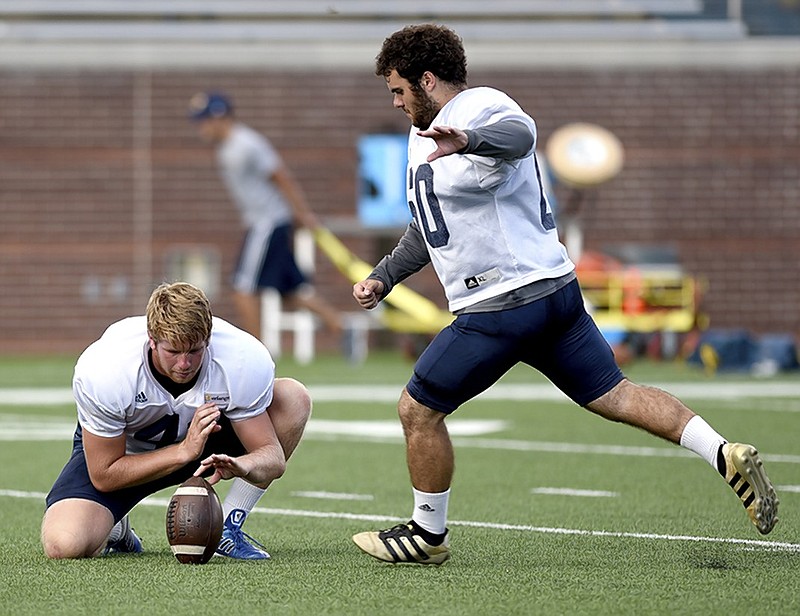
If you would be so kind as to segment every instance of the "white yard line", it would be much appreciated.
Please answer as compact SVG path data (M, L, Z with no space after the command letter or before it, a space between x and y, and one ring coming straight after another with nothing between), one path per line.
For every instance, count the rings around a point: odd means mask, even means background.
M315 499L338 500L370 501L374 499L373 495L360 494L327 492L323 491L296 491L291 493L292 496Z
M531 489L531 494L540 495L568 496L570 497L611 498L615 498L619 496L619 492L566 488L544 487L539 487Z
M666 390L680 398L695 400L737 400L747 398L783 398L800 397L800 382L700 382L648 383ZM403 384L354 384L350 385L321 385L309 387L312 398L320 402L394 403L398 400ZM0 406L49 405L74 405L70 388L0 388ZM480 395L477 399L490 400L512 400L567 401L567 397L550 383L528 384L511 384L499 383Z
M460 449L478 449L578 455L604 455L649 458L696 458L694 454L685 449L667 444L656 446L634 446L538 441L498 438L487 438L487 434L508 429L508 422L496 420L466 419L452 418L447 422L454 446ZM386 443L403 443L401 425L395 420L356 421L340 420L319 420L311 418L304 435L305 440ZM75 429L75 421L61 417L33 416L0 413L0 441L26 442L71 440ZM771 453L762 451L761 456L769 463L800 464L800 455Z
M794 543L719 537L632 532L535 526L462 520L448 521L450 527L459 526L504 531L542 534L616 538L621 539L643 539L657 541L669 541L726 544L734 545L749 549L761 549L769 551L777 551L800 552L800 544ZM389 516L340 512L333 512L255 507L252 513L280 516L303 517L380 523L394 523L406 521L408 519ZM12 490L0 490L0 497L21 498L43 500L46 495L40 492L28 492ZM167 507L169 499L150 497L141 502L139 506L148 506Z

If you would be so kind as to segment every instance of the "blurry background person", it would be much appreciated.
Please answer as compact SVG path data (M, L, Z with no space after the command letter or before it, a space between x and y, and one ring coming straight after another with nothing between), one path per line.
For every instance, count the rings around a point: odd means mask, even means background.
M319 223L308 205L305 195L276 150L265 137L236 119L231 99L222 93L197 93L189 102L189 116L194 122L202 139L216 146L217 160L221 176L242 217L246 232L242 242L233 281L235 305L241 327L256 337L261 336L261 313L260 290L273 287L280 295L288 309L306 308L319 316L326 328L338 335L342 332L342 321L337 311L316 294L296 264L292 243L293 224L310 229L317 227Z

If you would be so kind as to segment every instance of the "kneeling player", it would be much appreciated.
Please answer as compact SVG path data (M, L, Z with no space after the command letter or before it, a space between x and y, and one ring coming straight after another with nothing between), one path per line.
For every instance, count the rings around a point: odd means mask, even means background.
M292 379L275 379L273 358L259 340L212 315L208 299L201 290L185 282L160 285L150 297L145 316L129 317L111 325L79 358L72 382L79 417L71 456L47 497L47 507L42 526L42 545L49 558L83 558L111 552L142 552L141 542L130 526L127 513L145 497L167 487L177 485L193 474L206 474L213 485L222 479L235 479L223 505L225 520L223 535L217 553L237 559L269 559L266 549L242 531L242 524L271 482L283 474L287 461L299 443L311 411L311 401L305 386Z

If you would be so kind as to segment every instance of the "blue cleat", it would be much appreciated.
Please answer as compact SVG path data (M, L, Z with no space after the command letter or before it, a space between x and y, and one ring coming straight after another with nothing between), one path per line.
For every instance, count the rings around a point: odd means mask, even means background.
M216 555L245 560L263 560L271 558L263 545L243 531L241 527L246 517L245 512L239 509L233 509L224 523L222 537L216 551Z
M143 552L142 542L130 525L129 517L126 514L115 526L112 530L111 536L118 535L118 539L108 542L103 554L107 555L121 553L130 553L137 554Z

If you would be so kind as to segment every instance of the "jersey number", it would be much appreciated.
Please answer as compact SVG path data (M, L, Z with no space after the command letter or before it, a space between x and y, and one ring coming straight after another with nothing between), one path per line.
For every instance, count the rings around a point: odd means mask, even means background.
M412 169L409 169L409 188L413 188L416 202L409 201L409 207L423 232L429 245L434 248L444 247L449 241L450 234L446 226L438 199L434 193L433 170L429 164L423 164L417 168L415 177Z
M179 427L180 417L177 413L164 416L152 424L146 426L134 434L134 438L140 441L148 442L154 445L156 449L170 445L176 442Z
M428 163L417 167L416 174L409 168L409 188L413 190L416 203L410 200L408 206L431 247L438 248L445 246L449 242L450 234L443 217L439 201L434 192L433 169ZM542 184L541 174L536 156L534 155L535 168L540 194L540 200L539 207L541 224L545 230L552 230L556 227L553 215L548 209L548 204Z

